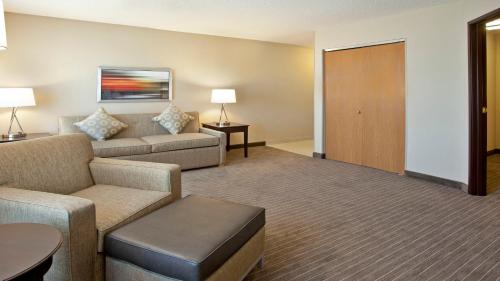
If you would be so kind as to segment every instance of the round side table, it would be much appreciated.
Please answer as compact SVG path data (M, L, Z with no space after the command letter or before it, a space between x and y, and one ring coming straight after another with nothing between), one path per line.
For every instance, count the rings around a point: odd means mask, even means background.
M42 224L28 223L17 223L13 224L4 224L0 225L0 280L38 280L43 281L43 277L50 268L52 264L52 257L60 247L63 240L61 232L52 226Z

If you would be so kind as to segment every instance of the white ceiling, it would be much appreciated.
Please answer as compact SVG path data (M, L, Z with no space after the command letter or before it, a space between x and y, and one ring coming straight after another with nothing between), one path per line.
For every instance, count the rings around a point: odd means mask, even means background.
M4 0L5 10L11 12L97 22L109 23L169 30L258 40L309 46L314 44L314 30L336 24L373 17L378 17L428 6L441 4L453 0Z

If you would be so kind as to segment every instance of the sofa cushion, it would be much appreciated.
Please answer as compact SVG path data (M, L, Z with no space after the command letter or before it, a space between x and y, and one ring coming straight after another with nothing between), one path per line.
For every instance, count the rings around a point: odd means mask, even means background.
M89 163L94 157L91 145L87 137L82 134L75 134L64 136L55 136L23 141L0 144L0 185L5 185L9 187L62 194L69 194L93 185L93 180L90 171L88 167Z
M152 152L161 152L188 149L204 147L215 146L219 145L220 139L217 137L206 134L200 133L182 133L184 134L172 135L158 135L142 137L145 142L152 145Z
M88 135L97 140L104 140L109 138L118 133L129 126L108 114L101 106L97 111L85 119L80 121L73 124Z
M262 208L213 199L194 195L190 195L137 220L112 232L106 236L105 245L106 254L111 257L129 262L147 270L175 279L190 281L204 280L219 268L262 228L265 224L265 210Z
M109 232L142 216L151 212L169 203L172 199L171 193L167 192L153 191L130 188L108 185L95 185L72 194L74 196L91 200L95 204L96 214L96 226L98 233L98 251L102 253L103 249L104 236Z
M128 128L115 135L114 138L139 138L145 136L163 134L169 134L169 132L158 123L153 121L152 118L160 114L158 113L144 113L140 114L115 114L111 116L129 125ZM83 133L80 129L73 124L85 119L88 116L61 116L59 119L59 134L64 134ZM188 123L181 133L190 133L199 132L200 127L199 124L199 112L185 112L189 115L195 118L195 119Z
M181 132L188 123L195 119L195 118L183 112L176 106L171 102L170 102L167 107L160 115L156 116L151 120L157 122L166 129L172 134L177 134Z
M118 139L114 139L103 141L92 141L93 150L96 157L112 157L125 156L146 154L151 153L151 145L140 139L136 138L122 138Z

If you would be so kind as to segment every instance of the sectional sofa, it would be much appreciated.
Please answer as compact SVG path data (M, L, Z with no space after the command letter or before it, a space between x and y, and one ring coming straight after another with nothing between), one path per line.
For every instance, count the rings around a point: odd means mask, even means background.
M186 112L195 119L190 121L180 134L172 135L158 123L151 121L153 117L159 115L154 113L140 114L120 114L111 116L129 125L128 127L107 141L92 141L95 157L177 164L180 165L183 170L221 165L225 162L226 152L226 138L224 133L209 129L199 127L199 112ZM67 116L59 118L59 134L83 133L73 124L86 118L86 116Z

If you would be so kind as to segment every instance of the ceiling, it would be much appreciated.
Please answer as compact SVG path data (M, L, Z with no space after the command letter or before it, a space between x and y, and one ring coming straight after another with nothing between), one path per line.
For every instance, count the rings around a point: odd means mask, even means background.
M9 12L117 24L212 35L250 39L307 46L314 46L314 30L341 23L363 19L383 16L444 3L453 0L4 0L5 10Z

